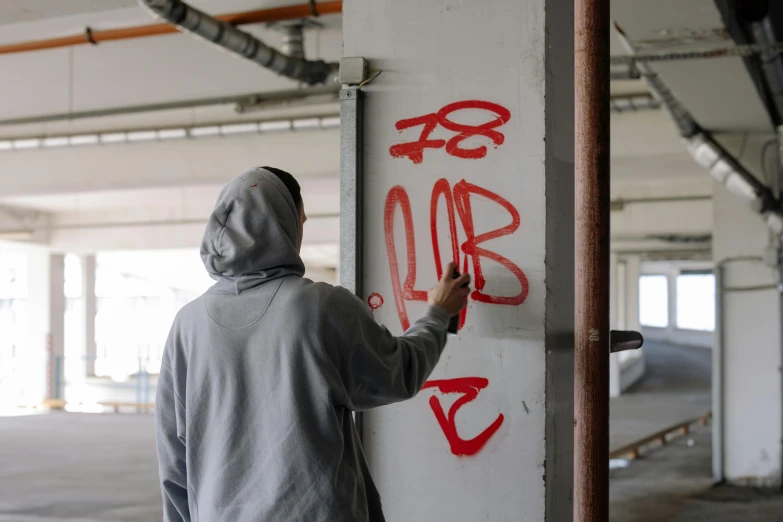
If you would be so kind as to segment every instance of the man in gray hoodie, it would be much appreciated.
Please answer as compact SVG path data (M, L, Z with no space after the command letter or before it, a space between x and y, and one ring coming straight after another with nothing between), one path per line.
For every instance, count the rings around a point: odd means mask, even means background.
M399 338L375 322L366 304L343 288L306 280L299 252L305 215L298 184L288 173L269 168L255 168L232 180L221 192L202 239L201 256L209 274L217 281L205 294L182 308L174 321L164 351L156 398L157 447L165 521L240 522L377 522L383 520L379 497L369 473L351 413L408 399L417 394L435 366L446 343L448 319L466 306L468 275L452 280L453 264L448 267L445 276L429 294L427 313Z

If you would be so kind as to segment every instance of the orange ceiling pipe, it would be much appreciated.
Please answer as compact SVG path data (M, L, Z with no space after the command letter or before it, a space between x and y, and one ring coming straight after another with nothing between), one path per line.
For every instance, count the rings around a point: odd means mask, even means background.
M84 33L72 36L0 45L0 55L86 44L94 44L107 41L146 37L179 32L176 27L167 23L157 23L148 25L106 30L91 30L87 28ZM282 21L309 17L315 15L337 14L342 12L342 0L310 3L238 13L231 13L215 16L216 19L235 25Z

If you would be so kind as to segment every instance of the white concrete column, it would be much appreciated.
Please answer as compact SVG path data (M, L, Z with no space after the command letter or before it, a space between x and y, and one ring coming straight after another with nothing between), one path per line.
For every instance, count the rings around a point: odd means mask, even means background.
M610 286L610 296L615 304L615 312L610 315L612 329L640 331L639 318L639 277L641 273L641 258L637 255L624 256L622 261L615 259L614 254L610 259L611 276L615 279ZM611 354L610 359L610 397L618 397L644 374L644 364L643 351L639 350L629 355L625 354L622 358L625 363L621 363L621 354ZM631 370L627 358L633 359L635 362Z
M62 388L64 345L64 316L65 308L64 285L64 256L60 254L53 254L43 249L32 249L28 254L28 276L29 286L27 307L28 313L28 344L30 353L26 354L27 362L26 366L29 383L25 390L25 402L36 402L46 398L59 398Z
M641 260L639 255L631 255L626 258L625 268L626 288L625 329L630 330L640 331L639 314L639 279L641 272Z
M668 289L667 293L668 307L668 315L667 336L670 341L676 337L677 319L677 290L676 283L680 270L678 266L672 266L667 272L667 277Z
M616 328L622 330L627 329L628 287L626 260L618 261L616 281L617 280L617 318Z
M615 251L610 254L610 329L618 329L618 323L619 309L625 306L625 303L619 300L619 292L621 285L619 278L619 270L618 255ZM617 397L621 394L620 383L620 370L618 354L611 354L610 361L609 375L610 383L609 387L610 397Z
M716 267L722 268L723 292L720 324L716 325L715 363L713 367L714 397L713 409L721 414L716 419L723 419L715 425L713 452L719 465L715 466L716 478L742 485L780 485L781 461L781 344L780 297L777 290L778 272L761 261L770 242L769 232L760 218L744 203L721 187L716 185L714 192L714 212L713 253Z
M369 411L363 417L363 446L388 520L471 522L477 520L572 521L573 462L574 230L573 2L565 0L469 0L433 3L419 0L347 0L343 9L344 56L363 56L384 72L363 89L363 300L377 303L373 318L399 335L427 309L421 290L435 285L445 262L457 259L461 270L487 283L470 296L464 322L431 375L427 388L411 401ZM343 107L350 107L355 96L350 91L343 93ZM352 153L346 140L343 153ZM608 339L599 340L608 351Z
M82 307L84 351L85 363L85 375L90 376L95 376L95 361L97 357L97 348L95 334L95 320L97 311L96 304L95 286L96 268L96 258L95 254L88 254L81 257L82 279L82 296L81 303Z
M49 307L50 312L49 347L49 369L48 398L63 399L64 379L64 320L65 308L64 285L64 254L50 254L49 291L50 298Z

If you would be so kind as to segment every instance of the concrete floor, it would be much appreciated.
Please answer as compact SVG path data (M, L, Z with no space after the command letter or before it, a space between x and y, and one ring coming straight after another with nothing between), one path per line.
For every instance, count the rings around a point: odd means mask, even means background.
M767 491L747 488L713 487L711 472L711 431L709 426L704 427L698 426L687 436L680 437L662 448L652 449L641 458L632 462L628 468L612 470L610 474L610 522L783 522L783 495L779 490Z
M161 521L162 515L154 443L154 419L151 415L111 414L49 413L51 414L0 418L0 522L134 522Z
M661 343L650 342L645 345L646 372L643 378L624 394L610 401L610 446L612 450L641 439L650 434L685 420L699 417L711 410L711 351L704 348L684 347Z
M764 491L744 488L712 487L711 426L696 426L688 436L679 437L662 448L651 448L626 468L611 470L610 475L610 522L783 522L783 496L780 491ZM626 394L611 401L611 447L615 448L679 421L699 416L710 409L711 352L705 349L681 347L650 342L645 349L647 371L644 378Z
M3 417L0 424L0 522L135 522L158 521L162 518L154 445L153 419L151 415L54 413L22 417ZM611 522L690 522L783 521L783 496L760 491L712 488L710 434L709 427L702 427L662 448L653 449L627 468L611 471ZM650 343L646 349L648 372L644 379L627 394L612 401L612 447L636 439L682 419L700 415L709 409L710 351Z

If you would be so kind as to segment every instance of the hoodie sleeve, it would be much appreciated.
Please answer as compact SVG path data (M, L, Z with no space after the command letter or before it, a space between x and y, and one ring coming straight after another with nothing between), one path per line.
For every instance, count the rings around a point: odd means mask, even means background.
M401 336L395 337L386 328L375 321L368 307L346 289L338 288L338 304L329 307L329 325L336 338L336 346L329 347L337 359L338 371L347 396L347 405L351 410L359 411L389 404L411 398L419 392L437 363L446 343L449 316L443 308L433 306Z
M185 406L179 397L176 389L174 373L170 365L170 353L172 349L174 332L173 328L166 345L157 386L155 410L156 420L156 439L163 505L164 522L191 521L188 499L188 490L186 466L185 427Z

